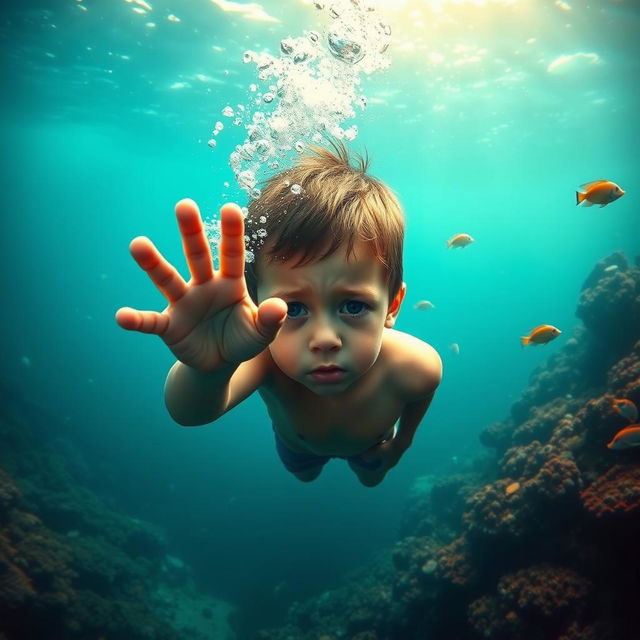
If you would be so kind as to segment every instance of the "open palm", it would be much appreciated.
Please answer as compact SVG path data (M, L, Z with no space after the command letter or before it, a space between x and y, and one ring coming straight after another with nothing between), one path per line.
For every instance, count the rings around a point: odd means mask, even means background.
M236 204L225 204L221 210L220 270L214 271L210 248L196 203L185 198L176 205L176 214L191 278L187 283L172 264L168 262L148 238L138 237L131 242L130 250L133 257L168 301L168 305L162 312L144 311L123 307L116 312L116 320L122 328L157 335L165 342L177 358L186 365L201 371L212 371L225 364L237 364L256 356L273 340L286 316L287 306L280 298L270 298L256 306L249 296L244 276L244 224L241 210Z

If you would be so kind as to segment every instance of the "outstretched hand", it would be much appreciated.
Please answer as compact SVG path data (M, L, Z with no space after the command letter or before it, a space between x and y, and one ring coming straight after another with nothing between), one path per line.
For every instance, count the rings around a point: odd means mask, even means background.
M132 256L167 300L169 305L162 311L143 311L127 307L120 308L116 314L116 322L124 329L158 335L182 363L201 371L212 371L226 364L238 364L257 355L274 339L286 316L287 304L279 298L270 298L256 306L249 296L244 275L245 248L244 243L244 223L241 209L236 204L226 204L221 209L221 236L218 272L214 270L211 252L197 204L189 199L182 199L176 206L176 214L191 278L187 283L175 267L168 262L148 238L139 236L131 242L130 249Z

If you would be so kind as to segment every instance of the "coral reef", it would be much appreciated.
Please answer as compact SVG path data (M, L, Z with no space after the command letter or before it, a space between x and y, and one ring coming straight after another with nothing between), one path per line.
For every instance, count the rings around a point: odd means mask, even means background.
M640 545L640 447L612 451L605 445L629 422L613 408L613 398L626 398L640 407L640 262L632 266L622 253L615 253L597 264L583 285L576 313L584 322L546 364L533 372L528 386L512 406L509 417L482 430L481 442L495 453L494 473L419 478L410 496L391 564L342 590L342 610L332 609L328 627L321 600L333 601L334 593L296 605L295 611L306 611L294 627L261 631L261 640L364 638L383 640L443 638L458 640L632 640L638 637L640 614L636 601L640 588ZM374 600L377 613L356 629L348 626L352 606L365 607L366 593L385 593Z
M112 640L175 640L186 637L196 640L219 640L231 635L226 620L232 610L227 605L197 592L187 568L167 554L168 548L162 532L152 525L116 512L103 499L80 485L75 476L84 469L79 455L66 446L64 456L59 441L52 443L48 438L47 427L51 417L29 405L0 385L0 398L5 410L0 422L0 435L6 445L0 449L0 640L108 638Z
M587 597L593 587L590 582L572 570L548 564L542 564L523 569L504 576L498 582L495 595L484 595L470 604L468 610L469 623L479 636L498 638L526 637L531 635L528 630L538 628L544 629L544 637L556 638L568 627L567 620L574 626L576 618L583 618L588 601Z

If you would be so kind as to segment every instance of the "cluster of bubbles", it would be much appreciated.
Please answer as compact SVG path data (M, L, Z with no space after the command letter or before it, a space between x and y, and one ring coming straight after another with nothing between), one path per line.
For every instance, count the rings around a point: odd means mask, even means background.
M353 140L358 132L356 124L344 129L341 125L345 120L356 117L356 108L366 109L367 99L360 89L362 73L369 74L389 67L387 51L392 30L381 18L376 8L365 0L336 0L328 3L317 1L315 7L329 15L329 22L322 33L312 30L299 37L287 37L281 41L278 56L247 50L242 57L246 64L255 64L260 85L253 82L249 87L251 97L247 105L225 106L221 114L246 130L246 139L230 154L229 163L239 186L254 200L262 195L258 185L269 172L278 172L290 155L304 152L308 145L322 143L327 135L338 139ZM245 237L247 245L265 240L259 228L253 238ZM219 237L217 226L214 222L209 227L214 245ZM304 187L295 184L290 187L293 194L301 194ZM217 121L212 134L217 136L225 126ZM214 137L208 143L212 148L217 145ZM252 260L252 253L247 250L247 260Z

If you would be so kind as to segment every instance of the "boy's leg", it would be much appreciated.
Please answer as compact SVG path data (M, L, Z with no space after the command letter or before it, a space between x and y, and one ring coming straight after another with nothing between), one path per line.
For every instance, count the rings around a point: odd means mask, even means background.
M329 461L330 457L316 455L294 451L288 447L278 436L274 429L276 449L281 461L286 469L302 482L310 482L316 479L320 474L324 465Z
M295 477L303 482L310 482L316 479L320 474L324 466L325 465L321 465L307 470L297 472L291 471L291 472Z
M351 470L355 473L362 484L367 487L373 487L381 483L386 474L386 470L383 469L381 465L376 468L372 468L364 467L359 464L349 459L347 461Z

